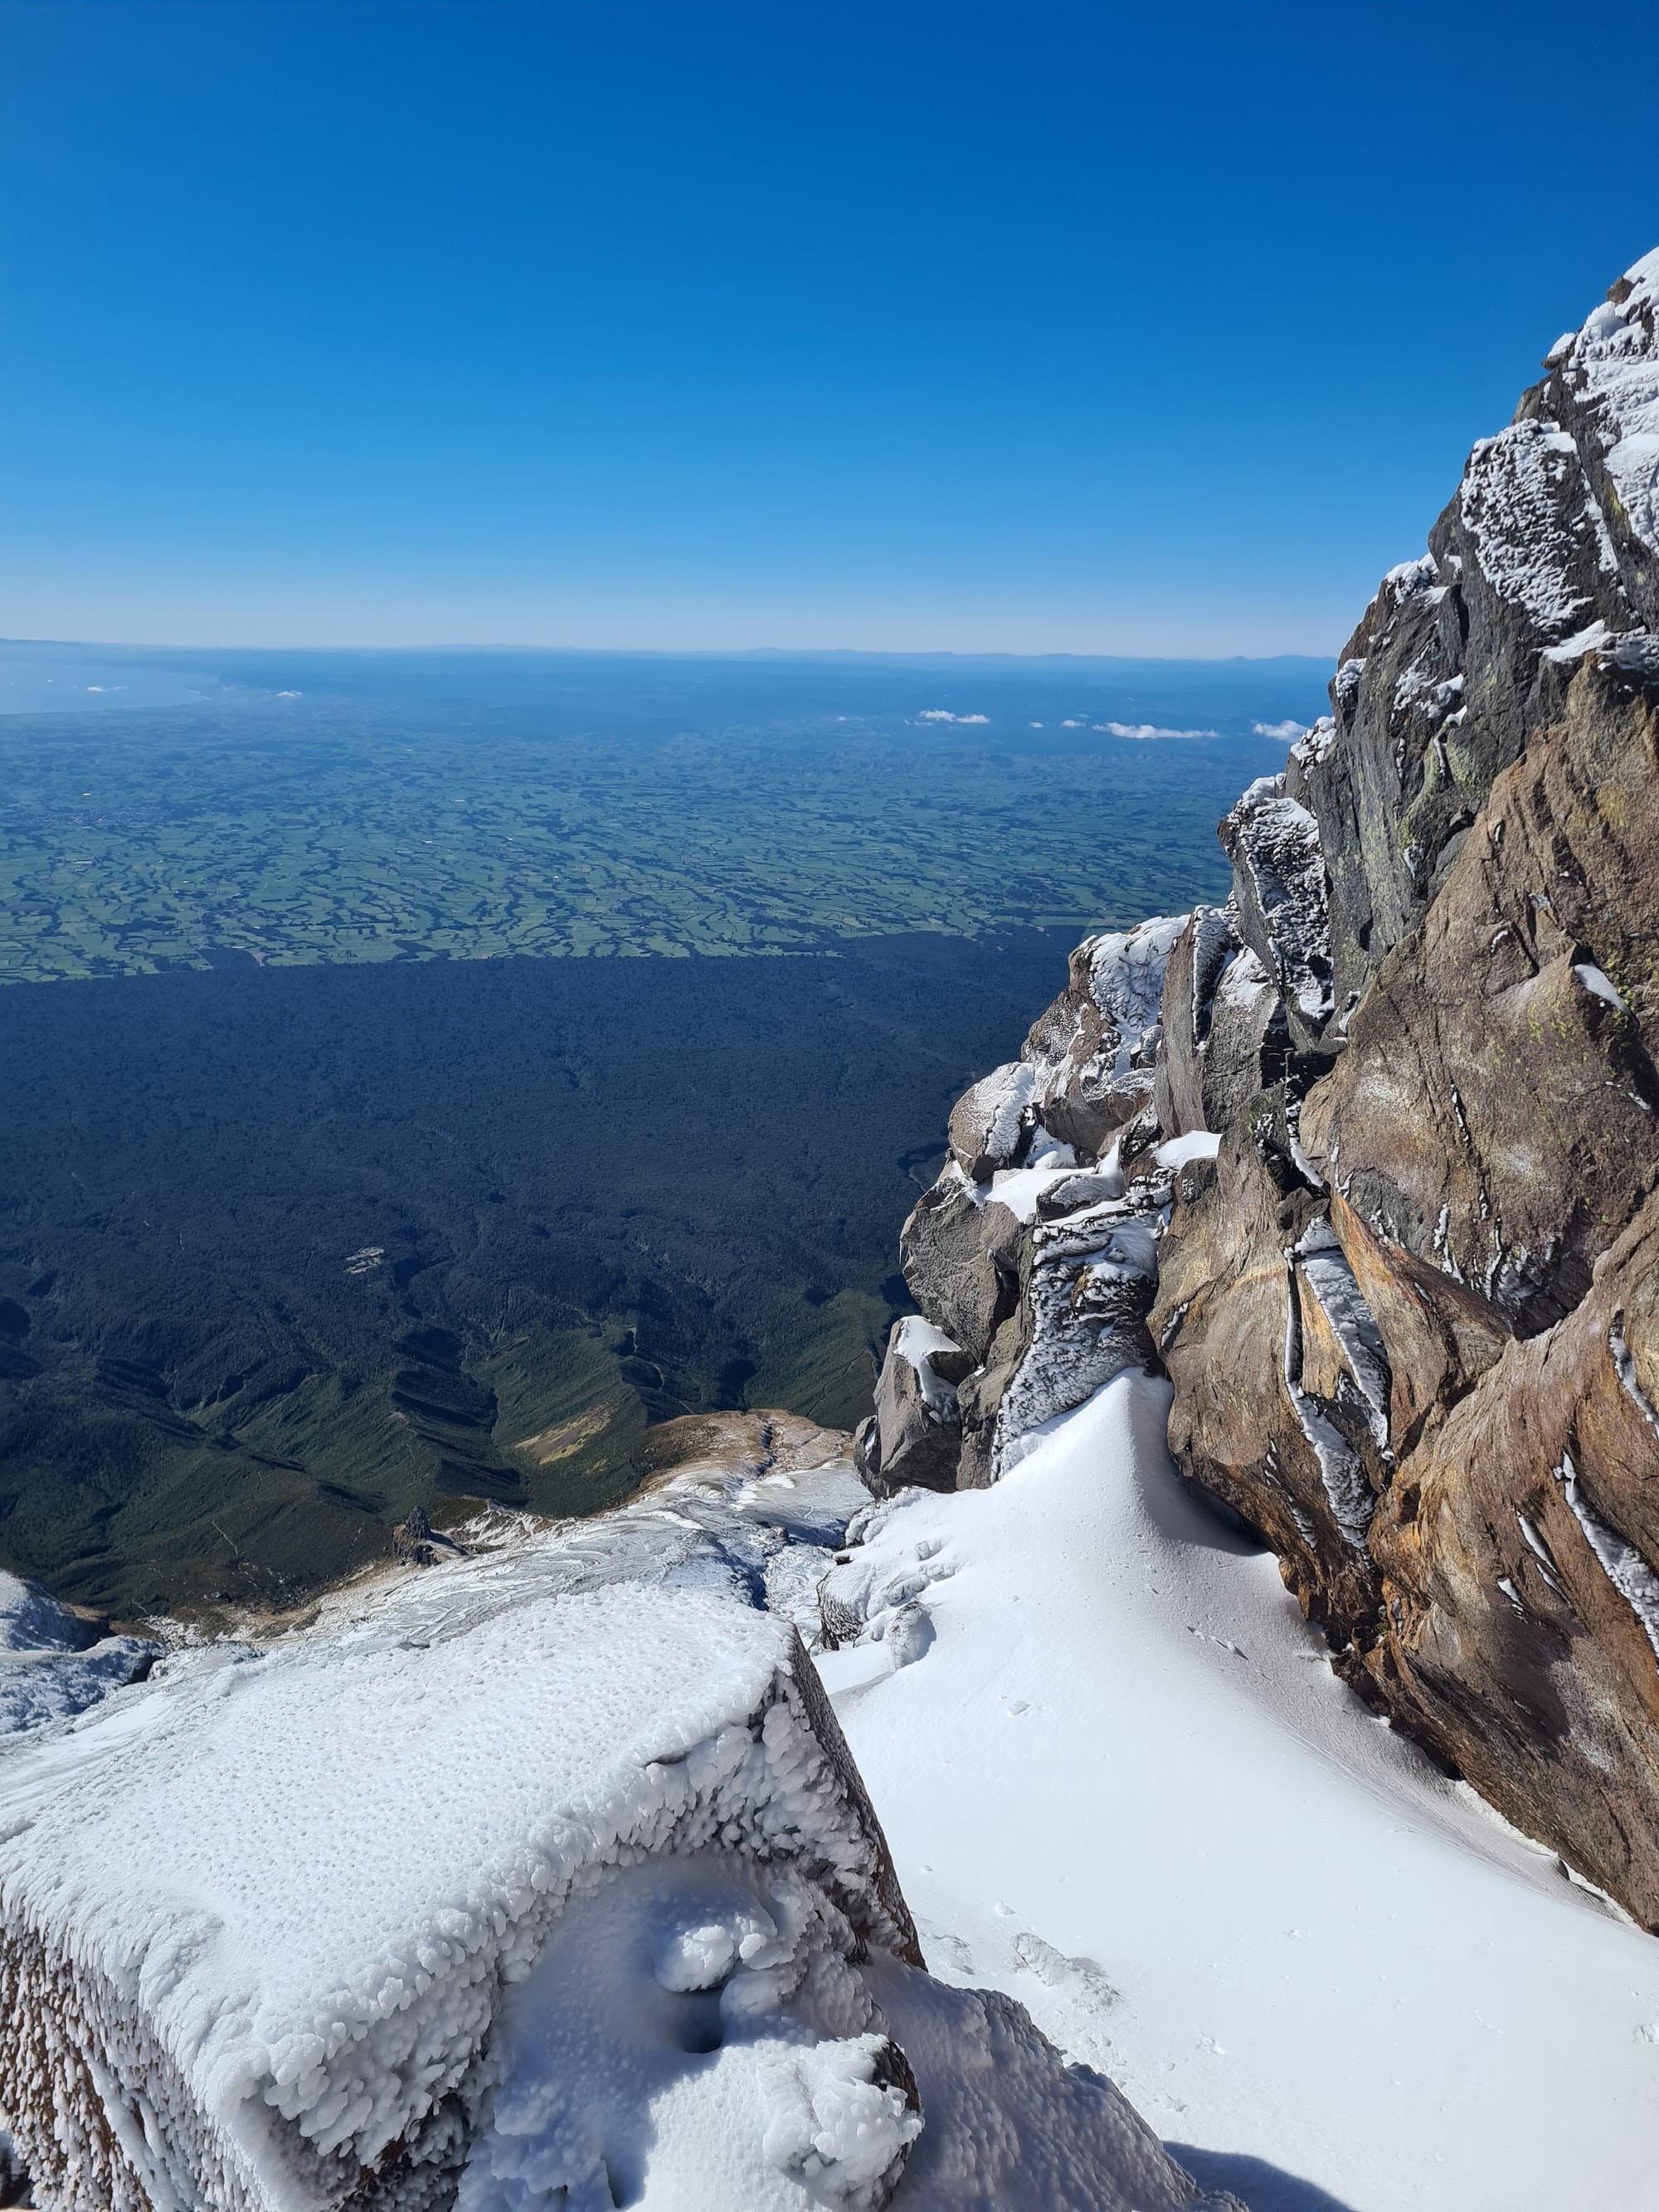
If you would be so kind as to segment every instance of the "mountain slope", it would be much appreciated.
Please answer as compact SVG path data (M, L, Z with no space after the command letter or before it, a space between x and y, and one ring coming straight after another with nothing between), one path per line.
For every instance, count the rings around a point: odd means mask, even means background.
M1015 1467L1042 1425L1125 1366L1163 1361L1174 1389L1169 1435L1181 1470L1264 1536L1347 1679L1648 1926L1659 1928L1659 253L1641 261L1551 356L1508 429L1479 445L1423 558L1390 572L1341 659L1328 716L1293 748L1284 775L1251 786L1221 828L1235 874L1230 903L1085 943L1066 994L1034 1026L1020 1060L975 1087L951 1116L952 1164L906 1224L906 1276L924 1313L950 1340L926 1355L932 1400L897 1338L860 1461L878 1492L915 1478L978 1485Z

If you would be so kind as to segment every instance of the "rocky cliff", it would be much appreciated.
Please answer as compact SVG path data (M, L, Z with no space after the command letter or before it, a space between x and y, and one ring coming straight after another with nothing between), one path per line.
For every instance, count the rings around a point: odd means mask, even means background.
M1229 904L1089 939L1019 1055L963 1097L950 1120L951 1162L904 1226L904 1273L925 1320L899 1326L858 1451L870 1487L983 1486L1018 1461L1033 1432L1129 1364L1162 1362L1174 1387L1170 1439L1182 1473L1261 1533L1347 1679L1566 1861L1659 1929L1659 252L1554 347L1508 428L1478 445L1423 556L1389 573L1340 659L1331 710L1220 825L1235 879Z

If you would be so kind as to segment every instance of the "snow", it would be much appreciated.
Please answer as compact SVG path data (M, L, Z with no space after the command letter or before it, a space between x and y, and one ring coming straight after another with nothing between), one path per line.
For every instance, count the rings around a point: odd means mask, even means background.
M1176 1172L1193 1160L1216 1158L1221 1140L1219 1134L1204 1131L1194 1131L1164 1142L1156 1148L1153 1157L1160 1167Z
M1611 641L1611 634L1605 621L1600 617L1558 645L1547 648L1543 658L1558 665L1568 664L1606 646Z
M609 2212L617 2203L670 2212L787 2212L811 2203L856 2209L881 2205L923 2123L892 2069L884 2021L854 1960L854 1936L827 1897L800 1877L717 1849L699 1856L621 1867L565 1908L528 1977L507 1996L496 2058L501 2076L480 2140L462 2179L455 2212L535 2212L552 2200L575 2212Z
M1034 1221L1038 1201L1046 1192L1071 1179L1077 1170L1071 1164L998 1170L990 1178L988 1195L1009 1210L1022 1224Z
M58 1603L43 1587L0 1569L0 1651L75 1651L94 1640L84 1623Z
M489 1515L466 1532L483 1549L427 1569L390 1569L325 1599L318 1625L269 1646L195 1645L77 1722L0 1742L0 1923L9 1999L0 2015L0 2179L9 2180L14 2142L59 2212L337 2212L343 2200L397 2212L994 2212L1039 2180L1053 2212L1240 2212L1231 2197L1201 2196L1109 2081L1073 2068L1007 1996L945 1987L915 1966L909 1922L826 1701L787 1619L758 1609L781 1554L827 1564L860 1490L832 1437L787 1417L760 1416L758 1443L680 1469L623 1510L563 1528ZM890 1614L884 1663L921 1657L932 1632L920 1607ZM29 1619L33 1598L8 1588L4 1620Z
M1328 1670L1322 1643L1284 1592L1274 1562L1215 1522L1172 1471L1163 1440L1168 1386L1127 1374L1065 1419L992 1490L945 1496L907 1492L871 1516L870 1539L831 1579L861 1575L878 1620L890 1583L932 1620L927 1649L900 1669L868 1644L823 1655L819 1664L884 1826L934 1972L1006 1989L1069 2051L1104 2070L1210 2181L1262 2172L1261 2205L1311 2203L1324 2190L1350 2212L1542 2212L1658 2205L1659 1948L1364 1710Z

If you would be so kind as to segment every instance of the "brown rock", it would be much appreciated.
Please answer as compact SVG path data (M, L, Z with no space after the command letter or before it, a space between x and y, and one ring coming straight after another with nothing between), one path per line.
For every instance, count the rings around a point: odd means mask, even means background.
M1529 1341L1513 1341L1401 1471L1372 1531L1372 1548L1384 1577L1384 1633L1366 1662L1389 1702L1507 1814L1659 1930L1659 1198L1653 1198L1598 1263L1590 1291L1568 1319Z

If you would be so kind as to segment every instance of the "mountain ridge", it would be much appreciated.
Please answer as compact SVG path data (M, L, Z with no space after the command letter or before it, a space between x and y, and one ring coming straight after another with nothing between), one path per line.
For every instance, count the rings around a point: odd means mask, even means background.
M1035 1024L1018 1059L974 1087L951 1117L951 1162L905 1225L905 1276L940 1343L896 1330L859 1459L871 1487L980 1486L1018 1462L1043 1425L1130 1364L1163 1364L1175 1389L1169 1437L1182 1474L1261 1534L1351 1684L1649 1928L1659 1928L1659 909L1651 886L1659 829L1659 252L1634 264L1579 330L1558 343L1506 429L1479 443L1422 558L1390 570L1343 653L1325 716L1223 821L1234 887L1228 903L1084 941L1063 996Z

